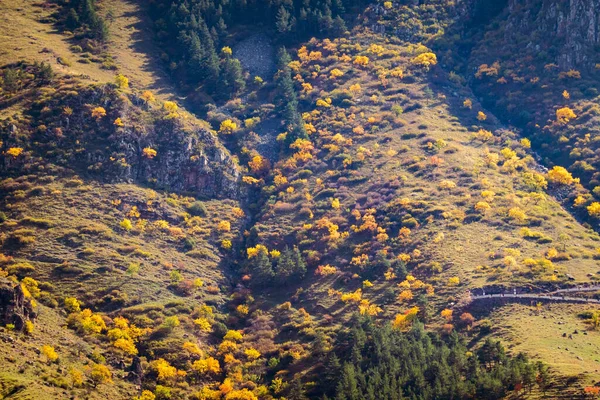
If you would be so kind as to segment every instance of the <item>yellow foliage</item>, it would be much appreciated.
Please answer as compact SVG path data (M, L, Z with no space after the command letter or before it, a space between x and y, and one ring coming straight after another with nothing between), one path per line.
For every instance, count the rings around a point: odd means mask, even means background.
M411 60L412 64L421 66L426 68L430 68L429 67L437 64L437 57L434 53L430 52L426 52L416 56L416 57Z
M590 216L597 218L600 218L600 203L598 202L594 202L588 206L587 209L588 212Z
M354 59L353 63L357 65L364 66L368 65L369 63L369 58L366 56L356 56Z
M47 345L43 345L41 351L42 353L46 358L49 362L54 362L58 359L58 355L53 346Z
M196 343L189 342L185 342L182 346L182 349L190 353L191 354L202 356L203 352Z
M334 68L334 69L330 71L330 77L333 79L343 76L344 74L342 71L336 68Z
M246 349L244 353L248 358L249 360L253 361L258 359L259 357L260 359L261 354L259 351L253 348L248 348L250 349Z
M261 181L251 176L243 176L242 179L243 182L250 185L256 185L260 183Z
M231 228L231 225L229 221L223 220L219 222L217 226L217 230L220 232L230 232Z
M224 337L222 338L225 340L232 341L236 341L234 342L240 341L243 339L243 335L241 331L237 330L228 330Z
M92 117L98 120L103 117L106 116L106 110L102 107L97 107L92 110Z
M175 114L178 110L178 106L175 102L171 101L166 101L163 106L166 111L170 114Z
M440 189L443 189L450 190L456 187L456 183L450 180L442 180L439 185Z
M419 311L419 308L415 306L408 310L402 314L397 314L393 323L392 322L393 327L397 329L404 330L408 329L412 324L416 317Z
M448 286L455 287L453 286L458 286L460 283L460 279L457 277L452 277L448 279Z
M151 362L150 366L157 374L158 381L163 382L175 378L177 375L177 369L169 364L171 363L161 358Z
M81 311L80 307L80 303L76 298L72 297L68 297L64 299L64 306L67 312L72 313L79 312Z
M205 374L209 373L214 374L219 374L221 371L220 365L218 360L212 357L208 357L208 358L195 361L192 365L193 370L200 374Z
M23 148L15 147L10 147L5 153L15 158L22 154L23 150Z
M156 150L149 147L147 147L143 149L143 154L145 158L152 159L157 156L157 152Z
M359 306L359 313L362 315L377 316L379 313L383 312L383 309L375 304L371 304L368 300L364 299L366 300L362 300Z
M142 93L141 98L145 101L149 103L149 102L153 102L155 101L155 97L151 91L150 91L147 90Z
M452 320L453 316L453 310L449 309L445 309L441 311L441 316L449 322Z
M258 400L258 398L254 393L249 390L245 388L244 388L240 390L234 390L225 395L225 400Z
M323 276L327 276L336 274L338 270L337 269L337 268L328 264L326 265L320 265L315 271L315 275Z
M202 331L206 332L210 332L212 328L212 326L209 320L203 317L201 317L194 320L194 324Z
M226 134L231 134L235 131L237 130L237 123L236 123L230 119L223 120L220 125L219 132L219 133Z
M341 298L340 298L342 302L347 303L349 302L358 303L362 300L362 289L359 288L354 292L342 294Z
M479 201L481 202L477 202L475 206L475 210L480 212L483 213L484 213L492 208L491 207L488 203L484 201Z
M316 103L316 106L319 107L323 107L327 108L331 106L331 102L332 102L330 98L326 98L328 99L318 99Z
M377 56L381 56L385 51L385 49L383 46L373 43L369 46L368 51L369 53L376 54Z
M90 376L93 382L97 383L95 384L105 383L109 384L113 382L112 379L112 374L108 367L104 365L100 364L95 364L92 369Z
M554 166L548 173L548 178L551 182L560 184L569 185L575 182L575 180L570 172L567 171L564 167L558 166Z
M563 124L567 124L570 120L577 118L577 116L574 112L573 110L568 107L564 107L559 109L556 111L556 117L558 122Z
M129 87L129 79L123 75L122 74L118 74L115 78L115 82L118 88L125 89Z
M139 354L138 353L138 351L135 345L131 339L123 338L121 338L116 340L113 344L113 346L123 351L128 354L133 355Z
M254 247L251 247L247 248L247 255L248 259L250 259L256 256L261 252L268 253L268 250L265 245L259 244Z
M269 252L269 253L272 258L279 258L281 256L281 252L275 249L274 249Z

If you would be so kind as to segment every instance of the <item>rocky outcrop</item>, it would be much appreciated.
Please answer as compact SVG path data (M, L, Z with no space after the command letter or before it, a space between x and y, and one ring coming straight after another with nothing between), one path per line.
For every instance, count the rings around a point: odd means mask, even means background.
M9 324L14 325L15 330L22 331L25 326L25 322L29 320L35 319L36 315L31 303L30 299L25 297L23 290L20 285L13 282L7 279L0 278L0 325L5 326Z
M35 105L30 111L33 122L29 124L0 126L0 130L8 132L5 147L21 147L25 149L24 155L16 159L6 158L0 169L4 173L18 175L32 167L31 159L38 160L73 171L80 175L108 183L137 183L160 189L206 198L241 199L241 176L238 164L225 147L221 143L208 123L180 110L176 112L168 112L160 102L148 103L135 94L124 94L110 85L83 88L78 92L70 91L60 92L43 104ZM11 133L11 129L19 131L19 135ZM100 109L104 110L99 114L93 114Z
M500 32L496 33L507 43L523 43L526 49L533 53L545 51L552 47L555 61L563 71L574 68L593 68L598 61L596 57L596 46L600 44L600 0L509 0L503 12L498 15L502 21L499 25ZM481 18L475 15L480 10L489 8L485 3L502 3L495 0L465 0L462 5L463 17L472 20ZM479 22L487 23L492 20ZM489 15L490 19L496 15Z
M185 129L175 121L157 121L145 134L140 136L133 130L125 129L113 136L115 152L124 154L128 165L118 165L111 169L110 180L118 182L139 182L181 193L191 193L198 197L211 198L229 198L238 199L240 195L240 173L238 167L227 150L222 147L214 135L207 129L199 127ZM157 155L151 159L143 154L146 147L157 149Z

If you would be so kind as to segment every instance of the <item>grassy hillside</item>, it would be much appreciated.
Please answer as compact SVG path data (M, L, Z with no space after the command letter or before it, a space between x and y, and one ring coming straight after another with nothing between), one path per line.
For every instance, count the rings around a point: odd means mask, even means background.
M6 287L15 287L38 314L21 332L6 320L0 332L0 361L8 366L0 375L0 395L9 398L73 397L131 399L293 399L349 396L355 380L358 399L383 385L363 377L388 371L409 398L455 396L466 398L520 396L531 398L577 396L594 381L597 353L592 308L584 305L506 305L485 309L468 303L468 291L541 291L599 280L600 236L582 220L593 196L567 172L548 170L536 160L536 146L478 100L476 94L486 90L479 79L473 86L441 61L454 57L439 50L453 42L445 34L462 10L434 2L416 8L383 2L364 9L355 28L334 38L316 38L288 47L292 56L271 80L236 73L236 61L226 46L217 58L230 99L207 91L207 83L191 84L177 69L165 70L165 37L154 43L151 30L160 35L160 18L151 24L142 2L107 0L92 3L111 33L106 40L90 39L85 23L68 34L64 15L74 3L6 4L0 32L28 45L2 43L1 139L0 278ZM376 364L371 345L390 358L400 357L390 342L408 347L401 357L421 357L418 365ZM180 93L188 96L202 115L188 113ZM576 329L582 333L571 340L560 335ZM235 27L219 40L233 43ZM495 345L487 339L501 339L509 352ZM587 114L573 105L579 121ZM185 15L191 33L197 28ZM582 197L574 210L570 201ZM245 84L230 90L240 78Z

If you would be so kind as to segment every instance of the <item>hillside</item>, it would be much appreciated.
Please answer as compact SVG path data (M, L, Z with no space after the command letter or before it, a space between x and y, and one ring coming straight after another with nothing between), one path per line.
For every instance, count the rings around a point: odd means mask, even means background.
M423 399L584 398L597 390L600 343L597 306L583 302L545 302L544 293L598 299L600 248L595 209L594 96L593 41L575 21L597 17L591 0L564 7L548 2L382 2L368 4L354 0L261 3L257 2L203 1L62 0L40 3L9 3L0 5L0 87L0 363L0 399L93 398L130 399ZM471 295L528 292L541 301L486 300ZM549 51L535 59L536 45ZM523 46L524 35L535 45Z

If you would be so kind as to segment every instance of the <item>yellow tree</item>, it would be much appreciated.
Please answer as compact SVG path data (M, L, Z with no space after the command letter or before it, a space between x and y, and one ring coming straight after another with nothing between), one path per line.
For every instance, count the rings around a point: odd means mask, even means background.
M594 202L588 206L587 209L590 216L596 218L600 218L600 203L598 202Z
M448 322L452 321L453 315L453 310L449 309L445 309L441 311L441 316Z
M92 111L92 117L98 120L106 116L106 110L102 107L95 107Z
M235 131L237 130L237 124L233 121L230 119L223 120L220 125L219 132L219 133L226 134L231 134Z
M577 116L574 112L573 110L568 107L564 107L559 109L556 111L556 117L558 122L563 124L567 124L570 120L577 118Z
M554 183L565 185L570 185L575 181L571 173L567 171L564 167L558 166L554 166L548 173L548 180Z
M121 89L127 89L129 86L129 79L123 75L122 74L118 74L115 78L115 82L118 88L119 87Z

